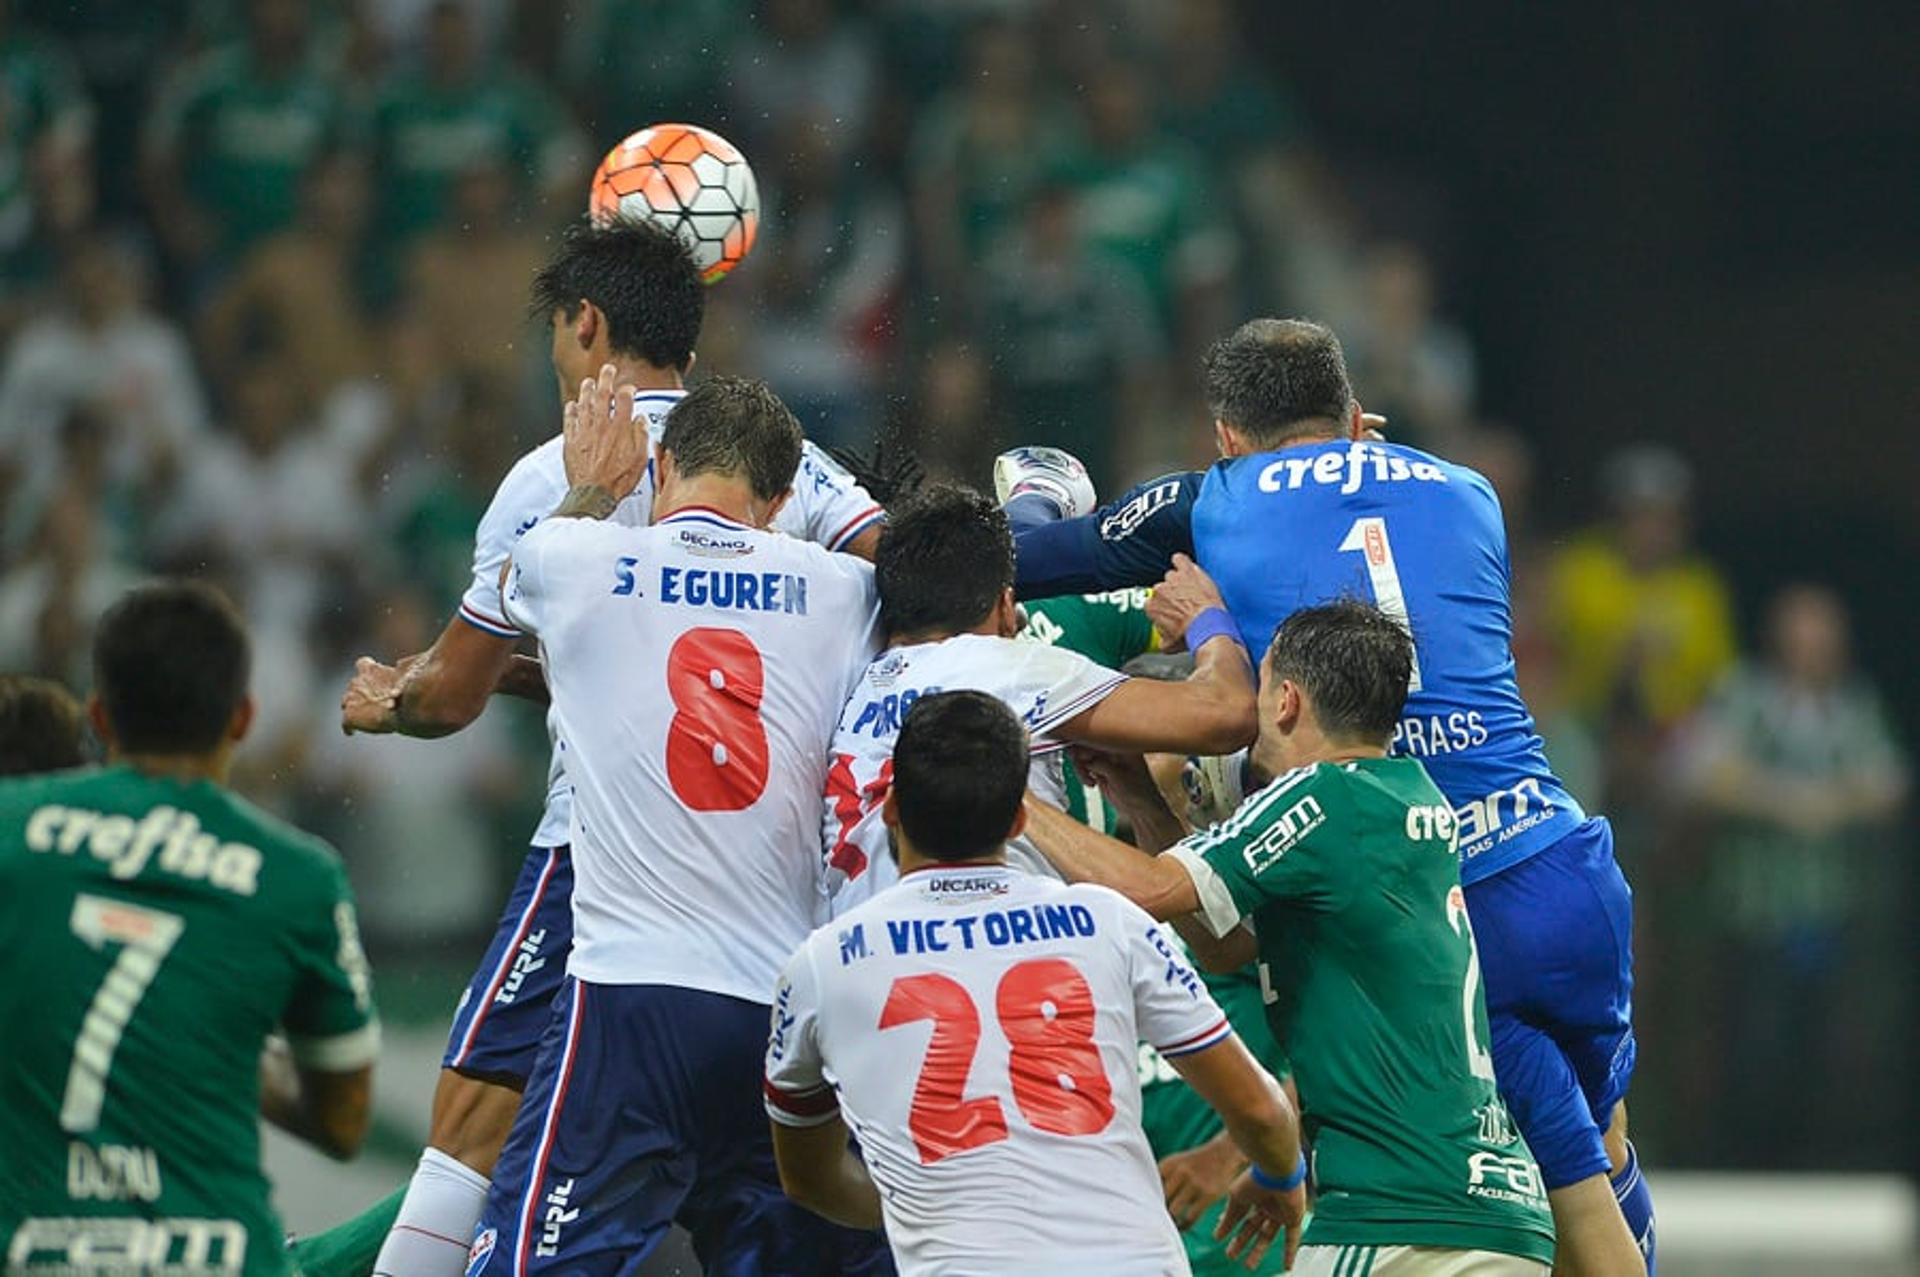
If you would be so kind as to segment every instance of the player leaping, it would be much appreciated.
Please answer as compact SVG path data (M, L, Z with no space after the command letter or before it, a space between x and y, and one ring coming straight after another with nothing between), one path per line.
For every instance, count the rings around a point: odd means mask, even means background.
M488 1189L488 1178L515 1113L567 961L573 926L569 900L574 876L567 846L572 786L565 773L566 742L556 734L546 809L489 947L459 1003L435 1096L429 1138L375 1272L400 1277L458 1277ZM670 408L681 400L703 319L706 291L682 241L648 222L572 227L533 284L533 307L551 326L552 358L562 405L606 364L635 389L634 412L657 442ZM473 578L458 611L428 652L392 666L364 659L342 703L345 729L435 737L459 730L478 717L502 681L543 690L534 663L514 655L522 635L503 617L500 573L518 539L557 504L567 489L559 435L522 457L504 478L476 532ZM805 443L792 499L780 509L775 526L800 538L870 558L884 516L879 506L822 452ZM618 523L643 526L652 516L653 476L644 473L611 516ZM396 1206L385 1202L354 1225L384 1232Z
M1156 479L1085 517L1049 522L1048 458L1016 453L1010 460L1019 546L1019 591L1036 596L1153 583L1177 555L1192 555L1216 581L1234 621L1256 652L1292 612L1350 595L1371 599L1411 630L1416 654L1411 691L1392 743L1394 753L1420 759L1459 814L1462 882L1484 961L1493 1058L1501 1092L1541 1166L1553 1203L1563 1272L1621 1274L1653 1267L1652 1203L1625 1132L1625 1095L1636 1055L1631 1023L1631 902L1604 818L1589 818L1552 772L1517 686L1512 653L1506 537L1497 497L1482 475L1412 448L1368 440L1335 335L1317 323L1263 319L1245 325L1208 351L1204 382L1222 461L1206 472Z

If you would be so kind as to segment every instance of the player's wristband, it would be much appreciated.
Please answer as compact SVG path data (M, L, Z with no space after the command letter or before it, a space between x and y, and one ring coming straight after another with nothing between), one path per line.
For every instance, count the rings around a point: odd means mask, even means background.
M1303 1151L1293 1173L1285 1178L1278 1178L1265 1174L1257 1164L1251 1165L1249 1169L1250 1178L1258 1186L1268 1191L1281 1192L1290 1192L1300 1186L1305 1180L1308 1174L1308 1164Z
M1188 652L1197 653L1204 644L1214 638L1224 635L1240 641L1238 628L1223 607L1208 607L1200 612L1188 625L1185 640Z

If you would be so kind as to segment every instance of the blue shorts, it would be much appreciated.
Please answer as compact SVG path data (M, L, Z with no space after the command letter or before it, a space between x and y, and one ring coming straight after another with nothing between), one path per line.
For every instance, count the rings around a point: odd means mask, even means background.
M708 1277L891 1274L894 1268L883 1234L839 1228L788 1200L779 1185L761 1090L769 1007L718 994L654 985L598 985L569 979L556 1001L539 1059L500 1159L470 1257L468 1277L521 1277L535 1272L587 1277L635 1274L674 1222L686 1229Z
M524 1088L552 1015L552 1003L563 983L574 930L570 906L573 872L567 847L530 848L484 957L462 995L453 1022L442 1067Z
M1610 1169L1602 1138L1615 1104L1625 1095L1636 1060L1632 1021L1632 894L1614 859L1612 830L1603 818L1589 819L1545 850L1464 889L1481 961L1492 1037L1492 1057L1501 1094L1539 1164L1548 1189L1560 1188Z

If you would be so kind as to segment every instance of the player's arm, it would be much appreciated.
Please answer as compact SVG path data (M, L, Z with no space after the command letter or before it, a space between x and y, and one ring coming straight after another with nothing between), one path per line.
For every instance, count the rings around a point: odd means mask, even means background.
M1230 1258L1244 1258L1250 1268L1259 1263L1276 1237L1284 1231L1284 1267L1291 1267L1305 1214L1305 1171L1298 1115L1283 1088L1254 1058L1237 1035L1230 1034L1219 1043L1191 1053L1174 1055L1168 1060L1186 1083L1221 1117L1227 1136L1253 1166L1236 1183L1231 1201L1216 1230L1216 1237L1232 1238L1226 1250ZM1283 1189L1268 1187L1275 1182L1291 1185ZM1255 1170L1266 1183L1252 1179Z
M339 1160L351 1159L359 1150L370 1124L372 1073L371 1063L344 1071L320 1069L296 1064L284 1040L271 1038L260 1062L261 1114L268 1122Z
M1087 515L1072 519L1059 519L1053 504L1036 495L1016 496L1007 506L1016 542L1016 594L1021 600L1151 585L1158 581L1176 553L1193 553L1191 514L1203 476L1191 472L1169 475L1135 487L1121 497Z
M544 665L537 657L516 653L509 662L494 690L494 694L508 696L544 705L550 702L550 691L546 682Z
M450 620L428 651L389 665L362 656L341 702L343 731L396 734L435 739L458 731L477 719L514 662L517 638L493 633L466 619L464 612Z
M817 1126L772 1125L774 1151L782 1188L794 1202L833 1222L851 1228L878 1229L884 1224L880 1196L865 1166L852 1150L849 1131L837 1112L828 1120Z

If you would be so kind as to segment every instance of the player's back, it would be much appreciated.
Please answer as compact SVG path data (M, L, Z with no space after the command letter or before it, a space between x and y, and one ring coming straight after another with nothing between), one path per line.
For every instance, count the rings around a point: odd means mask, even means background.
M303 1060L342 1072L370 1063L377 1046L365 969L342 868L330 849L206 781L182 782L115 767L0 783L0 930L33 973L0 987L0 1021L9 1027L0 1066L0 1238L8 1238L6 1271L284 1273L284 1247L258 1156L259 1059L267 1034L284 1025Z
M823 881L834 915L843 912L897 881L879 808L890 782L893 749L909 710L919 697L944 690L977 690L997 698L1013 710L1032 735L1031 789L1049 802L1065 807L1064 744L1048 736L1050 729L1078 715L1113 690L1126 677L1072 651L1026 640L968 633L932 642L898 646L883 652L866 667L839 717L828 775L823 833L826 870ZM1009 845L1009 859L1017 868L1057 879L1049 862L1018 838Z
M574 785L575 946L569 970L581 979L604 984L664 983L766 1002L782 962L815 922L819 807L833 727L852 682L873 652L877 607L870 565L783 534L753 529L711 510L687 508L645 528L552 518L524 536L504 600L510 619L540 638L566 770Z
M1177 1053L1218 1042L1228 1030L1191 970L1145 914L1106 889L1042 879L1001 865L960 864L920 869L814 935L806 949L810 987L799 994L818 1010L810 1029L883 1200L888 1232L903 1273L1059 1272L1115 1275L1186 1272L1184 1254L1163 1203L1153 1159L1140 1125L1137 1044L1143 1037ZM791 1025L784 1002L777 1005L773 1059Z
M1585 818L1583 811L1552 774L1530 715L1518 691L1512 654L1507 546L1499 503L1490 484L1476 472L1403 445L1340 441L1304 444L1221 462L1207 472L1192 512L1192 530L1198 561L1214 578L1251 651L1264 652L1278 624L1297 609L1347 597L1365 598L1409 625L1417 647L1409 697L1393 742L1394 753L1419 758L1459 813L1462 879L1470 883L1547 847Z

